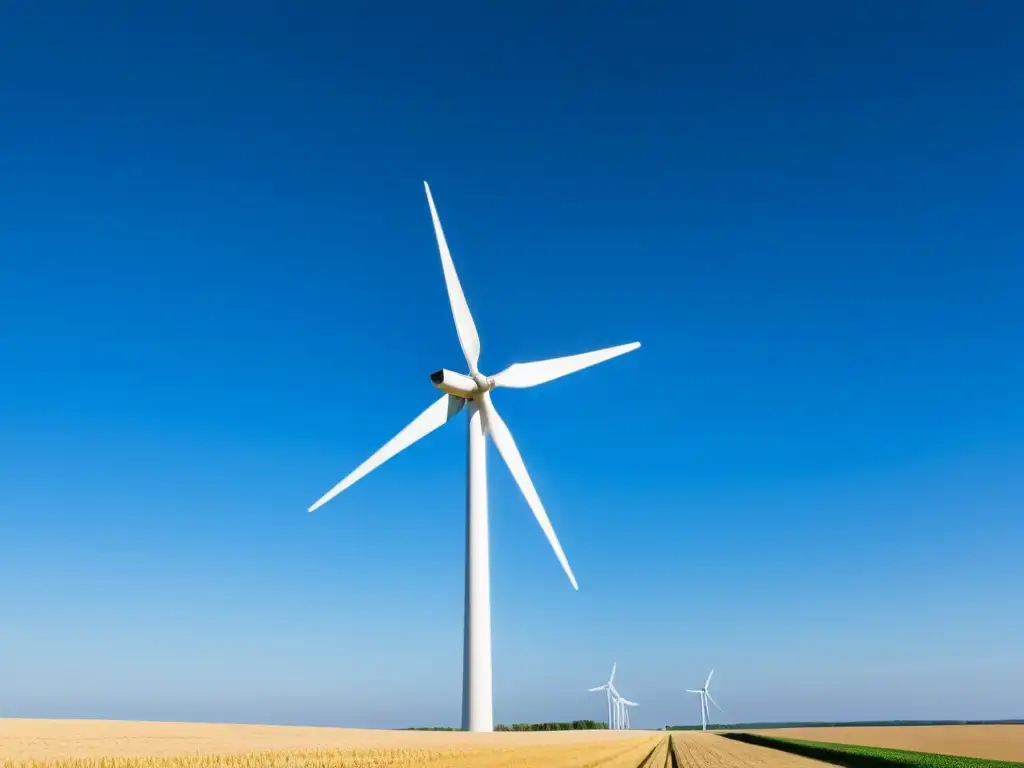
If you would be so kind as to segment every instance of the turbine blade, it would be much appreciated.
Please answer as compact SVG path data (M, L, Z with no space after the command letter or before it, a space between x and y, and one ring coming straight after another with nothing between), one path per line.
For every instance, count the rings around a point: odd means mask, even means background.
M698 694L703 693L701 690L687 689L686 688L685 692L696 693Z
M501 418L490 399L489 393L484 393L479 399L483 410L487 428L500 454L510 470L533 513L569 579L574 589L578 589L577 583L546 512L531 480L511 433Z
M717 708L724 713L724 711L711 696L709 693L705 693L706 696L716 707Z
M441 258L443 271L457 333L471 373L478 373L478 365L480 353L480 339L452 260L451 256L428 184L424 181L425 188Z
M608 687L606 686L608 685L603 685L601 686L589 689L588 688L588 692L593 692L603 690Z
M446 394L429 407L383 446L309 508L309 512L316 510L373 470L404 449L444 424L460 412L465 403L463 399Z
M522 388L535 386L575 372L632 351L640 346L639 341L627 344L586 353L541 361L513 364L493 377L496 386L503 387Z
M707 689L714 671L714 669L712 669L709 674L705 684L704 688Z
M639 706L638 703L630 701L625 699L621 699L622 703L628 706Z
M616 662L613 662L613 667L609 680L609 685L613 680L615 675L617 664Z

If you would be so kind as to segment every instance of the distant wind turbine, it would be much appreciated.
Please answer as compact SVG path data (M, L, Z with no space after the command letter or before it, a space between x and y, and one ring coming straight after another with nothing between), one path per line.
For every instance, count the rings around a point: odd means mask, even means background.
M695 693L700 695L701 710L702 730L706 732L708 722L710 718L709 709L707 705L707 700L710 700L719 710L724 712L711 696L708 689L714 669L711 669L704 686L700 689L687 689L686 692Z
M638 703L630 701L621 696L615 687L613 682L617 665L613 663L612 671L608 681L602 685L588 690L588 692L606 691L608 702L608 729L629 729L629 717L627 707L639 706Z
M608 706L608 729L614 729L612 707L613 709L613 687L612 683L616 669L616 663L613 661L613 667L608 681L604 684L594 688L588 689L588 692L606 691Z
M630 729L630 724L628 707L632 707L639 706L638 703L620 697L618 700L620 704L621 708L620 722L624 722L624 729Z

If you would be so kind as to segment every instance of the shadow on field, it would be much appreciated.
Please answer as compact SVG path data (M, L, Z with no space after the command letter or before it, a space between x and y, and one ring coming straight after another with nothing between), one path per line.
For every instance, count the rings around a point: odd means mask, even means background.
M786 741L749 733L730 733L718 735L724 738L805 757L836 765L845 766L849 768L895 768L899 766L906 766L907 762L876 755L865 755L851 754L838 749L832 749L822 746Z

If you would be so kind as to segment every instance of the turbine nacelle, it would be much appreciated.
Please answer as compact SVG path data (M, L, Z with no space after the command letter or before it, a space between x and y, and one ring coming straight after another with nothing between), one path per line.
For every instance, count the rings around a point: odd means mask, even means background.
M473 375L460 374L446 369L442 369L431 374L430 379L434 386L450 395L469 400L492 389L496 386L493 378L478 373Z

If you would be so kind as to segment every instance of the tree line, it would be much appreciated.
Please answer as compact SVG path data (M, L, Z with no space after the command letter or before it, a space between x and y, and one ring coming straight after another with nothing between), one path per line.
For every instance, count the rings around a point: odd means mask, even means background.
M570 722L521 723L509 725L501 724L495 726L495 731L554 731L607 729L607 723L591 720L575 720Z
M607 724L601 721L587 720L575 720L570 722L519 723L511 724L499 724L495 726L494 731L551 731L607 729ZM423 731L454 731L462 729L451 727L411 727L400 730Z

